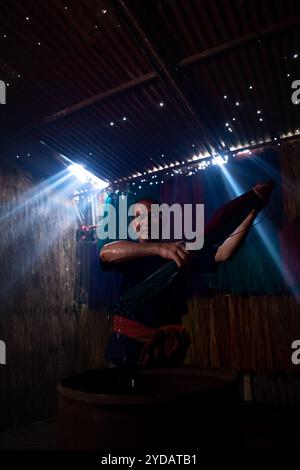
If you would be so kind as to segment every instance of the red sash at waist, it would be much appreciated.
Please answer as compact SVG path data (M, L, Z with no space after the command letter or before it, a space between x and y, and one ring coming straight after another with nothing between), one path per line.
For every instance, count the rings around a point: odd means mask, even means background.
M181 325L164 325L157 328L149 327L128 318L114 315L113 331L118 334L121 334L145 343L144 347L138 362L138 365L147 365L152 363L175 362L182 361L190 344L190 340L186 328Z

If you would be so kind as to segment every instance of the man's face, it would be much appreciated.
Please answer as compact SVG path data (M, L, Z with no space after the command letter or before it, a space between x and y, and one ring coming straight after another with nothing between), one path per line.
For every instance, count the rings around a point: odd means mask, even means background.
M151 241L151 226L153 232L159 229L160 218L151 216L151 201L145 200L135 203L134 210L134 215L133 226L136 232L138 233L140 241Z

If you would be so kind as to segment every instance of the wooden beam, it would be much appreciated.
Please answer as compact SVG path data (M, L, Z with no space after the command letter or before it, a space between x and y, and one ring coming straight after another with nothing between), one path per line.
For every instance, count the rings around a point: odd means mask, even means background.
M142 76L129 81L114 88L98 94L84 100L60 111L47 117L42 120L42 124L48 124L89 106L101 101L112 96L119 94L132 88L142 84L158 76L155 72L150 72Z
M114 3L118 9L122 18L135 41L137 45L148 58L159 78L168 88L174 100L181 109L196 132L199 132L205 136L207 144L204 144L207 150L210 154L214 151L224 150L220 141L214 135L206 123L202 121L194 110L193 106L185 92L179 84L177 75L172 68L167 65L153 44L149 36L141 25L138 17L132 11L131 5L123 0L114 0Z
M234 49L240 47L244 45L272 35L294 26L300 23L300 15L293 18L269 26L253 33L248 34L216 46L195 54L182 60L178 66L183 67L190 65L196 62L202 61L220 54Z
M277 23L260 30L260 31L243 36L195 54L182 60L178 65L179 69L198 62L206 60L220 54L234 49L255 41L261 38L269 36L294 26L300 23L300 15L291 19ZM128 91L128 90L159 77L157 72L153 71L131 80L111 89L93 96L75 104L49 116L45 117L42 121L44 125L65 117L89 106L108 98L122 93Z

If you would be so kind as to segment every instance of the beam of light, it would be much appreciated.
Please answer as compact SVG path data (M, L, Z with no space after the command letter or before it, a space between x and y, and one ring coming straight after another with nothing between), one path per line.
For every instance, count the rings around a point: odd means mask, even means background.
M212 158L212 164L215 165L222 166L228 162L228 157L226 154L223 158L221 155L217 155Z
M220 166L221 170L226 179L226 180L229 184L231 190L235 198L243 194L244 190L240 184L235 180L229 172L228 169L223 166Z
M83 183L87 183L89 180L87 175L83 167L84 166L82 166L78 164L71 164L68 168L68 169L79 181Z
M44 262L50 263L49 258L52 247L56 245L59 239L66 237L70 237L73 229L75 235L76 219L82 219L77 206L71 203L71 197L80 185L77 174L82 174L81 168L72 163L74 171L70 171L69 167L49 178L45 181L21 193L14 195L4 204L0 208L0 221L3 225L1 240L1 259L0 263L8 274L6 278L1 280L1 297L9 299L8 295L13 289L17 290L34 272L37 273ZM90 185L100 190L109 185L104 182L91 173L84 169L85 180ZM82 205L87 204L87 198L83 196ZM11 260L6 256L10 253ZM9 268L10 262L12 266Z
M65 205L66 200L71 201L71 197L78 185L78 182L67 169L66 169L49 178L45 181L16 196L16 198L9 200L0 207L0 222L2 222L1 253L15 253L16 247L21 245L26 246L31 237L31 233L40 230L40 226L41 220L48 220L44 217L51 217L52 212ZM71 210L77 222L82 222L82 218L77 207L74 203ZM55 226L51 232L51 236L45 238L42 252L46 252L48 248L47 243L51 241L55 232ZM15 272L16 282L21 275L21 272ZM28 270L30 270L30 264L28 264ZM36 257L31 256L34 261ZM36 249L33 245L33 252Z
M92 185L95 189L101 190L107 188L109 185L109 183L104 181L89 171L84 168L83 166L76 163L74 163L68 166L68 170L82 183L88 183Z
M45 263L50 269L53 262L51 251L58 241L70 236L75 235L75 212L72 206L66 204L63 210L57 205L57 200L48 198L47 201L40 201L20 216L20 223L25 222L27 230L18 233L17 237L11 237L11 233L15 226L10 222L10 230L3 237L8 247L4 253L1 245L1 264L4 272L7 273L6 278L1 280L1 289L0 296L4 302L10 301L11 293L26 292L28 288L27 284L29 280L29 288L33 289L33 283L32 276L35 275L39 276L39 270L45 271ZM39 209L43 214L37 222L35 219L35 212ZM7 258L7 252L10 252L10 259ZM60 206L64 203L60 200ZM56 265L51 267L57 269Z
M5 205L9 204L4 204L1 211L0 218L0 223L3 223L12 217L17 215L30 206L35 203L38 199L43 197L47 195L56 188L63 184L72 177L65 169L57 174L54 175L33 188L31 188L23 193L18 194L16 201L12 202L13 207L9 210L4 213Z
M70 182L74 178L56 177L48 178L46 183L52 182L46 189L44 183L20 195L21 203L14 207L15 201L10 202L12 210L8 213L8 218L2 230L1 241L0 263L7 276L1 280L1 297L5 300L13 289L17 291L23 285L21 291L25 290L24 282L31 277L33 273L38 273L41 265L46 262L51 265L50 255L52 247L57 243L59 239L72 236L72 230L75 238L76 217L77 219L76 208L70 201L70 191L74 190L74 181ZM69 177L70 173L66 170L65 176ZM29 199L24 201L25 195Z
M284 265L276 247L270 235L274 232L274 228L270 222L269 220L264 219L264 225L258 224L254 226L254 230L256 230L260 237L266 249L267 250L290 290L296 299L299 299L299 290L295 287L297 283L293 275L289 270L287 266ZM227 168L222 165L220 168L228 183L235 197L240 196L244 191L240 184L237 182L235 180L229 172Z
M16 243L23 233L28 232L33 229L34 225L38 225L40 218L44 216L47 210L47 199L51 199L57 206L61 205L63 200L73 194L75 187L76 180L74 181L70 172L66 169L49 178L45 181L31 188L27 191L18 194L15 199L11 199L1 206L0 211L0 223L5 226L8 224L14 227L10 232L10 237L2 237L1 246L1 250L7 250L9 244ZM22 214L31 212L31 218L27 217L23 220Z
M291 194L297 199L299 200L299 187L290 181L270 164L266 162L262 159L254 157L252 160L253 163L260 168L277 181L281 181L281 185L284 186L285 190Z

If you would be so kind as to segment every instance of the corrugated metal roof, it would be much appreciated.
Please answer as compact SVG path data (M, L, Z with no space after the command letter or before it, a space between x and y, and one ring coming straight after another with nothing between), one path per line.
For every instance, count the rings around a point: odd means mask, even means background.
M0 24L0 78L7 82L7 104L2 109L2 142L5 135L5 150L12 158L26 150L27 142L34 137L75 161L83 162L99 175L113 180L189 159L195 154L253 145L291 133L300 127L299 108L291 102L291 83L300 78L300 55L299 44L300 2L296 0L257 1L253 0L130 0L65 0L25 1L11 0L2 5Z

